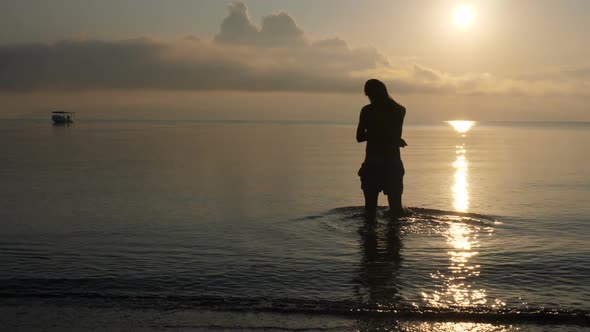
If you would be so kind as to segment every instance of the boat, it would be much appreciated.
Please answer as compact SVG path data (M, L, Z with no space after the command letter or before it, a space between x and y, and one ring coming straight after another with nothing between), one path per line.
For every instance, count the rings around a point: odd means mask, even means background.
M55 124L66 124L73 123L74 116L74 112L56 111L52 112L52 119Z

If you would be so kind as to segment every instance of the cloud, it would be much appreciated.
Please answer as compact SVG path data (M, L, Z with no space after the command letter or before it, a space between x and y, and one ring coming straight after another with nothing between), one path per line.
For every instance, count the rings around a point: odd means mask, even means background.
M173 41L166 41L144 38L115 41L97 41L93 40L63 41L50 44L26 44L0 45L0 91L81 90L111 89L116 90L138 90L142 89L188 91L226 90L243 91L351 92L359 93L365 80L374 77L386 81L392 93L434 93L536 95L557 94L588 94L588 76L583 69L560 78L528 78L514 79L500 78L488 73L476 73L454 75L409 61L392 60L373 47L350 47L346 41L336 38L309 40L293 18L289 14L282 12L263 17L260 28L252 22L245 3L239 2L228 6L228 12L214 40L205 40L192 36Z
M279 48L270 50L232 45L220 45L211 42L186 39L172 43L143 39L116 41L68 41L47 45L41 44L0 46L0 91L118 89L201 90L282 91L323 91L342 92L358 90L359 82L348 74L351 68L371 68L377 55L372 51L357 52L349 50L339 52L311 47L292 49Z
M59 42L52 45L38 44L0 46L0 90L66 89L79 89L103 87L118 88L131 87L141 81L148 85L160 65L157 55L162 46L146 39L110 42L94 41L68 42Z
M217 41L231 43L235 43L250 44L255 42L259 33L258 28L251 22L246 5L240 2L228 6L228 14L221 24L220 33L215 38Z
M430 81L438 81L442 78L441 77L437 72L431 69L415 64L413 69L414 73L414 77L419 80Z
M265 16L262 21L262 25L260 29L252 23L246 6L242 1L228 5L228 14L221 24L220 32L216 35L215 40L219 42L234 44L238 44L267 47L275 47L304 45L305 42L303 30L297 26L294 19L286 13L282 12Z

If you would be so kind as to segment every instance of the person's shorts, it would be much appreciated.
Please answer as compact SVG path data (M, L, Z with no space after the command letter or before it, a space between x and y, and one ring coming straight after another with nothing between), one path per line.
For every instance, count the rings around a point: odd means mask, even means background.
M374 161L364 161L358 173L361 179L361 187L363 191L374 192L382 192L386 195L393 194L403 194L403 179L405 172L402 160L395 158L394 159L390 159Z

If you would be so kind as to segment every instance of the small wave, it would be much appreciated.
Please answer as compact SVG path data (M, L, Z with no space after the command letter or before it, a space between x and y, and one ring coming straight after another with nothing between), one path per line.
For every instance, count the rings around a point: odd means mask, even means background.
M439 219L462 222L472 220L492 222L498 222L497 217L488 215L466 212L450 211L435 209L415 207L408 207L411 212L410 216L399 218L402 220L410 218ZM360 206L352 206L350 207L341 207L332 209L323 214L314 215L301 218L297 218L300 220L312 220L321 218L326 216L337 215L343 216L345 219L354 218L362 218L364 211L364 207ZM388 209L387 207L378 207L378 214L381 218L386 217Z
M590 326L590 311L578 309L544 308L512 308L494 309L482 307L450 307L446 308L402 305L389 306L364 304L351 301L316 301L288 298L282 299L203 296L149 296L112 295L96 293L77 294L73 292L58 294L42 294L25 293L15 294L0 292L0 305L14 305L26 303L31 299L40 298L57 305L108 306L116 305L135 309L168 310L201 309L221 311L281 313L288 314L302 314L335 315L354 318L361 316L381 318L410 319L428 321L468 321L480 323L524 323L547 324L563 324L585 326Z
M423 215L435 216L444 217L457 217L470 218L480 220L492 221L493 222L497 221L496 216L485 215L481 214L465 212L452 211L424 208L414 207L409 208L416 214Z
M276 325L248 326L249 327L230 325L180 325L176 324L174 325L165 325L162 327L169 329L196 329L219 330L227 331L234 330L242 331L246 330L251 331L292 331L296 332L311 331L339 331L348 330L349 326L321 327L316 326L307 328L308 327L299 328L291 327L287 327Z
M415 207L410 207L411 215L397 219L398 224L402 232L406 234L410 233L415 234L430 234L443 233L451 224L458 223L476 227L481 227L489 229L493 226L502 223L494 216L480 214ZM364 216L364 207L360 206L350 206L348 207L341 207L332 209L323 213L306 216L294 219L291 221L304 222L312 221L324 223L326 227L334 231L355 231L356 229L349 226L362 224ZM377 224L389 224L390 220L387 207L378 207ZM350 221L354 222L352 225Z

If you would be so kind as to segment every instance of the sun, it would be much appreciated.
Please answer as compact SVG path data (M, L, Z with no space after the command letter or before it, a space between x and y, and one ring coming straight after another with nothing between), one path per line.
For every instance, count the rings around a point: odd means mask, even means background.
M452 21L455 26L459 28L465 28L471 25L475 18L475 12L474 8L470 5L466 4L462 4L454 8L452 14Z

